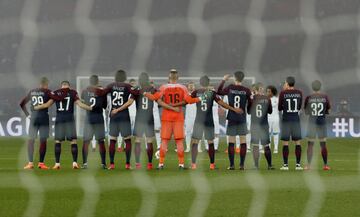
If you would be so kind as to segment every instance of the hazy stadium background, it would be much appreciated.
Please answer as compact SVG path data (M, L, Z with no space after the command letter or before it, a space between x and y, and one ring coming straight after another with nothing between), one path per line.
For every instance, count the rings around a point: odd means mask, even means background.
M315 79L322 79L325 89L331 97L335 113L339 111L339 103L344 100L349 103L350 113L343 112L340 116L356 117L360 110L360 102L357 95L360 85L360 49L360 0L314 0L310 1L288 0L284 1L272 0L221 0L142 0L77 0L63 0L59 1L45 0L0 0L0 123L5 135L8 135L7 125L15 129L17 124L9 123L10 118L22 116L18 103L30 88L36 87L38 78L45 75L51 80L51 89L58 88L60 80L68 79L75 85L76 77L97 74L104 76L112 76L115 70L121 68L127 70L130 76L136 76L143 70L153 76L166 76L166 72L171 68L177 68L183 76L203 75L220 76L238 69L244 69L248 76L255 76L258 81L279 86L281 81L288 75L296 76L299 86L309 94L309 82Z

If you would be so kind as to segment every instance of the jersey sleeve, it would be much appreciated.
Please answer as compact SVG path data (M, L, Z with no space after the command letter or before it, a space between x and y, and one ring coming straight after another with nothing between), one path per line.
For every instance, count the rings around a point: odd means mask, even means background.
M283 102L284 98L283 100L284 95L283 97L283 92L280 92L279 96L278 105L278 110L281 111L283 110Z
M145 96L151 100L153 101L157 101L159 99L163 96L164 88L164 86L161 86L159 90L153 93L148 93L150 92L145 93Z
M184 97L184 99L187 104L191 104L199 102L200 100L199 98L195 96L195 98L194 98L190 95L189 95L187 90L184 86L182 89Z
M74 102L77 102L75 101L79 100L79 96L77 92L78 91L72 90L72 93L74 98Z
M69 89L59 89L57 90L52 93L50 91L50 98L56 101L61 101L65 98L67 93L68 93Z
M219 103L217 102L221 101L221 99L214 90L213 92L212 90L213 94L213 98L216 103Z
M194 98L197 96L197 90L196 90L191 93L191 97Z

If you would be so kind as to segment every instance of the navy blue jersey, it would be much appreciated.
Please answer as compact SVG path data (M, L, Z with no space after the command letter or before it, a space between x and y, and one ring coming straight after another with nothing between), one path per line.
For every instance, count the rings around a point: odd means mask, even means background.
M279 95L278 111L282 111L282 120L285 121L296 121L296 122L300 121L299 112L301 110L302 104L302 99L303 95L301 91L296 89L291 89L287 90L283 90Z
M37 119L39 119L44 118L48 120L48 109L36 110L34 110L34 107L48 102L51 98L51 92L49 89L41 88L37 88L30 90L26 97L21 101L20 105L24 111L27 116L29 115L28 111L26 110L25 106L30 100L31 102L30 109L32 118Z
M146 88L141 88L138 94L133 94L132 97L135 100L136 104L136 122L149 123L154 123L154 119L153 112L154 102L141 94L141 93L146 92L152 93L152 94L156 92L156 89L153 87L144 87Z
M223 89L225 82L226 81L222 81L218 89L218 94L221 95L227 95L228 99L228 104L233 107L236 108L241 108L244 112L240 114L238 114L235 112L230 110L228 111L227 120L235 122L244 123L246 123L246 111L248 106L249 108L251 101L250 103L251 90L241 85L236 85L232 84Z
M304 105L305 113L309 115L309 121L318 125L322 125L326 124L326 115L329 114L329 111L331 107L330 105L330 101L327 95L319 93L315 93L306 97Z
M270 98L264 95L254 95L252 100L251 105L248 111L248 114L251 114L251 125L255 124L256 125L268 125L268 114L271 114L272 112L272 107Z
M221 100L217 95L215 91L212 91L212 97L210 98L204 99L196 104L197 108L197 110L195 122L204 123L208 125L214 125L213 114L212 108L213 108L214 101L218 102ZM200 89L193 91L191 95L193 98L200 97L208 90L204 88Z
M127 83L119 82L113 82L106 87L105 92L105 93L109 93L111 97L111 110L117 109L118 108L125 104L129 99L129 97L133 91L133 89L131 85ZM112 117L117 119L126 118L129 116L129 112L128 108L126 108Z
M102 123L104 122L103 113L104 108L106 108L107 102L106 95L105 95L103 90L99 87L95 87L89 86L82 92L81 97L84 102L92 107L92 111L87 111L87 116L89 123L94 124L98 123Z
M74 121L74 104L79 98L78 94L75 90L66 88L63 89L55 90L54 95L62 96L62 98L64 99L55 101L56 103L56 114L57 112L56 118L56 122L63 122ZM64 91L64 89L68 89L68 91Z

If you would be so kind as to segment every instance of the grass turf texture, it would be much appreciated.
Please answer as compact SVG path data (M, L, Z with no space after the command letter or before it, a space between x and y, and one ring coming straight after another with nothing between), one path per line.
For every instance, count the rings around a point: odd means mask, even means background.
M223 151L226 146L225 142L221 144L220 151L216 153L216 164L219 169L211 172L208 168L209 160L206 152L199 153L198 160L198 170L179 171L177 167L177 157L174 151L175 145L169 145L169 151L166 158L166 168L162 171L146 171L146 153L142 149L143 170L126 171L124 167L124 153L116 153L116 170L111 171L100 170L100 157L98 152L89 152L89 170L71 170L71 160L70 145L66 143L62 145L61 171L43 171L36 169L27 172L22 169L27 160L26 149L26 140L19 138L0 138L0 216L22 216L26 214L33 216L37 214L44 217L59 216L180 216L247 216L247 214L269 216L359 216L360 210L358 204L360 200L359 143L357 139L332 139L328 141L330 171L321 171L322 162L318 143L314 151L318 164L312 172L294 171L294 146L290 146L290 171L279 171L282 160L282 154L272 155L277 170L273 171L266 170L265 158L261 156L261 171L245 170L227 171L228 162L227 155ZM53 141L49 141L46 159L46 164L51 167L54 163ZM252 155L248 153L246 163L246 168L252 168ZM38 159L38 143L35 149L35 166ZM303 143L303 163L306 159L306 147ZM187 166L190 162L190 153L186 153ZM79 163L81 160L81 145L79 145ZM240 157L236 154L237 165Z

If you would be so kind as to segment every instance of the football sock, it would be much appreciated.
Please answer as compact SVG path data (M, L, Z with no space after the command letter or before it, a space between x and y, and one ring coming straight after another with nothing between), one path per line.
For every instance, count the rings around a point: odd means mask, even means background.
M302 150L301 149L301 145L296 145L295 148L296 162L296 164L300 164L301 158L301 154Z
M104 165L106 165L106 153L105 142L104 140L100 140L98 141L99 147L99 151L101 158L101 163Z
M135 159L136 163L140 163L140 158L141 148L141 144L139 143L135 143Z
M114 164L115 149L116 141L117 140L112 140L111 138L109 148L109 152L110 164Z
M71 144L71 149L73 160L73 162L77 162L78 154L78 148L77 144Z
M126 160L126 164L130 164L131 154L132 147L131 140L132 139L126 139L125 142L125 148Z
M28 140L28 158L29 162L33 162L33 158L34 146L34 142L36 142L32 139Z
M60 163L61 148L61 143L56 143L55 146L55 161L56 163Z
M210 159L210 163L213 164L215 160L215 150L214 143L209 143L208 146L208 154Z
M177 139L179 140L175 140L177 148L177 151L179 164L184 164L184 150L183 139Z
M258 168L259 166L259 146L253 146L253 152L252 150L254 162L254 166Z
M83 141L82 152L83 164L87 163L88 152L88 148L90 141L86 140Z
M192 163L195 164L196 162L198 151L198 144L194 143L193 143L191 147L191 151Z
M246 143L243 143L239 146L241 146L240 149L240 166L244 166L245 159L246 157L247 147Z
M264 153L266 160L268 164L268 166L272 166L272 161L271 150L269 146L266 146L264 149Z
M44 160L46 152L47 144L47 140L45 139L40 139L39 155L39 162L42 163L44 162Z
M327 159L328 153L326 145L326 143L327 142L323 141L321 143L320 141L321 151L321 152L324 164L327 165Z
M277 132L276 135L275 133L273 137L274 141L274 150L278 150L279 142L279 135Z
M219 137L216 137L214 140L214 149L217 150L218 150L219 144Z
M309 141L308 143L307 154L307 158L308 164L311 164L313 155L313 149L314 143L313 141Z
M284 145L283 148L282 153L283 151L283 161L285 165L288 165L288 161L289 149L288 145Z
M157 148L160 149L161 139L160 133L158 132L154 135L156 136Z
M153 143L147 143L147 150L148 162L151 163L152 163L153 153Z
M234 143L229 143L228 148L228 155L230 163L230 167L233 167L234 165L234 151L235 153L234 147Z
M163 164L165 159L165 157L167 150L168 142L170 141L166 140L162 140L160 148L160 155L159 164Z

